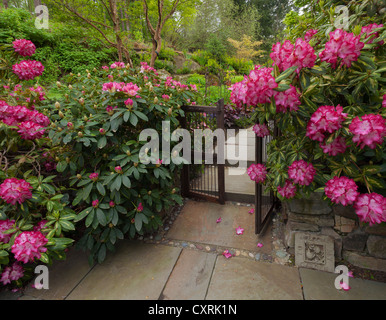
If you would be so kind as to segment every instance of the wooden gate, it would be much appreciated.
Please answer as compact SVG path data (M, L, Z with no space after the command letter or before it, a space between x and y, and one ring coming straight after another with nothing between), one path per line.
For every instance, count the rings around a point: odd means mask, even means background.
M223 204L227 201L247 202L255 204L255 234L262 234L269 221L275 205L276 200L272 192L265 192L264 186L256 183L254 196L249 196L244 194L226 193L225 182L225 167L232 166L227 162L223 153L225 146L220 145L222 142L217 145L218 139L215 138L213 152L209 154L203 151L199 151L192 149L191 157L192 162L183 166L181 177L181 191L183 196L202 199ZM214 106L182 106L186 116L180 119L181 127L190 131L192 138L194 129L209 129L213 131L217 129L223 130L226 138L224 119L224 100L222 99ZM255 158L253 163L265 163L267 156L266 144L274 138L270 136L262 138L255 135ZM202 164L198 164L192 160L197 158L202 159ZM278 133L275 128L275 135ZM190 139L195 143L194 138ZM248 166L252 163L248 162Z

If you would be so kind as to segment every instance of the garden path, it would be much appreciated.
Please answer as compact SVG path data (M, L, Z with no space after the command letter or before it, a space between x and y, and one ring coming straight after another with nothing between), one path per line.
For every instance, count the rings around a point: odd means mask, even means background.
M49 270L49 290L39 290L29 287L23 292L16 293L4 292L0 293L0 299L12 299L29 300L33 299L56 300L218 300L288 300L329 299L338 300L377 299L386 300L386 283L350 278L350 291L335 290L334 283L336 274L284 265L279 253L275 229L279 220L275 218L272 227L260 238L252 233L250 222L254 216L248 213L250 207L227 204L223 206L205 202L196 202L189 200L178 215L173 224L165 228L164 233L140 240L123 240L117 246L116 252L109 254L104 263L90 266L87 260L87 254L71 248L65 261L56 261ZM239 225L245 229L243 235L236 235L233 229ZM233 255L228 259L222 254L226 248ZM195 227L198 218L203 225L202 231ZM216 220L221 216L222 220L218 224ZM257 247L257 243L262 243L263 247Z

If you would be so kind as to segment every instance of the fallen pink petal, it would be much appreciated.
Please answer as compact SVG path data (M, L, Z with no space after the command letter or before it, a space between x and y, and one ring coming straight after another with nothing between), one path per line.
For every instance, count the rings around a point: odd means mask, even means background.
M228 259L233 256L232 255L229 251L230 250L225 250L223 253L224 257Z
M347 275L350 277L354 278L353 272L351 271L349 271Z
M236 228L236 234L238 235L242 235L244 231L244 229L239 226L240 227Z
M262 243L258 243L257 246L258 247L260 248L264 246L263 245Z
M254 214L254 212L255 212L253 208L251 209L250 209L248 213L250 214Z
M340 287L345 291L347 291L351 289L347 283L343 282L340 284Z
M216 223L220 223L222 220L222 218L220 216L216 221Z

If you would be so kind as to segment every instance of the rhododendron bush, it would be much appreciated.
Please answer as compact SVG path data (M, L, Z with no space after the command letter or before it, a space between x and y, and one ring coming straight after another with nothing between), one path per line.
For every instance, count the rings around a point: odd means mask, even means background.
M195 100L196 90L195 86L188 86L169 78L161 78L155 69L150 67L145 63L135 70L122 63L113 63L112 65L88 71L86 74L68 75L67 84L57 83L58 89L63 98L57 101L51 111L51 128L48 133L54 144L60 146L60 151L55 154L57 169L69 182L69 189L73 190L71 200L78 214L75 220L86 228L78 244L82 247L90 250L90 261L103 261L108 250L113 250L117 240L124 237L132 238L136 235L157 229L162 223L160 213L171 206L182 202L174 180L180 166L164 162L161 151L162 121L170 122L170 133L179 126L178 116L183 116L182 105ZM159 134L158 158L154 158L147 164L140 160L140 149L145 150L147 141L139 141L140 132L145 129L151 129ZM148 150L149 156L156 150ZM171 150L176 142L171 142Z
M371 16L367 13L365 5L358 1L315 1L311 3L316 13L306 14L300 24L298 20L293 22L293 27L288 29L288 38L273 45L268 67L257 66L242 82L232 85L231 99L238 107L252 106L256 109L252 117L256 123L254 130L260 138L269 135L274 136L268 147L267 163L253 165L248 170L251 179L259 183L263 183L282 200L306 196L313 192L324 192L324 199L334 204L353 207L361 221L372 224L386 222L386 151L385 147L386 125L386 90L385 86L386 72L385 47L386 29L382 23L382 16L377 14ZM352 18L348 20L347 28L338 28L333 24L336 18L335 5L346 5ZM265 125L274 122L278 132L275 136L271 126Z
M5 285L20 286L34 275L33 268L37 264L49 264L55 259L65 259L65 249L74 241L66 236L74 230L73 220L76 213L68 207L68 194L61 188L55 173L55 166L53 156L55 152L47 135L47 128L51 123L46 110L41 106L45 100L45 89L38 85L32 83L37 76L41 75L44 69L43 65L39 61L27 60L36 51L33 42L23 39L17 39L11 44L1 45L0 50L0 200L0 284ZM30 80L27 85L24 80Z

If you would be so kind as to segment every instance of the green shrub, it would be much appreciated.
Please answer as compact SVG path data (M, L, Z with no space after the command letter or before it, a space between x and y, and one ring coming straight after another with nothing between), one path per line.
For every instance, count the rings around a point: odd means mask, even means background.
M189 76L189 77L186 82L189 84L195 84L201 86L205 86L205 76L196 73Z
M58 110L51 108L51 117L55 123L48 135L59 148L57 169L69 182L68 188L72 190L71 201L77 213L76 221L84 221L86 228L78 245L90 251L90 262L104 260L107 250L113 250L117 240L125 237L132 238L137 234L143 234L148 231L156 229L161 223L160 213L176 203L182 203L174 184L174 175L178 172L179 166L175 164L156 164L157 155L149 165L142 162L140 156L147 141L139 141L139 135L144 128L151 128L162 134L162 121L170 121L172 132L179 124L177 117L184 115L179 106L186 104L187 100L196 101L196 94L188 89L183 89L167 80L163 80L153 72L145 68L144 72L127 68L116 68L76 75L69 78L70 83L68 87L59 84L57 91L62 94L56 105ZM117 90L123 82L134 91ZM157 157L164 159L162 154ZM151 83L160 85L154 87ZM52 100L47 105L52 106ZM114 81L110 80L112 74Z

